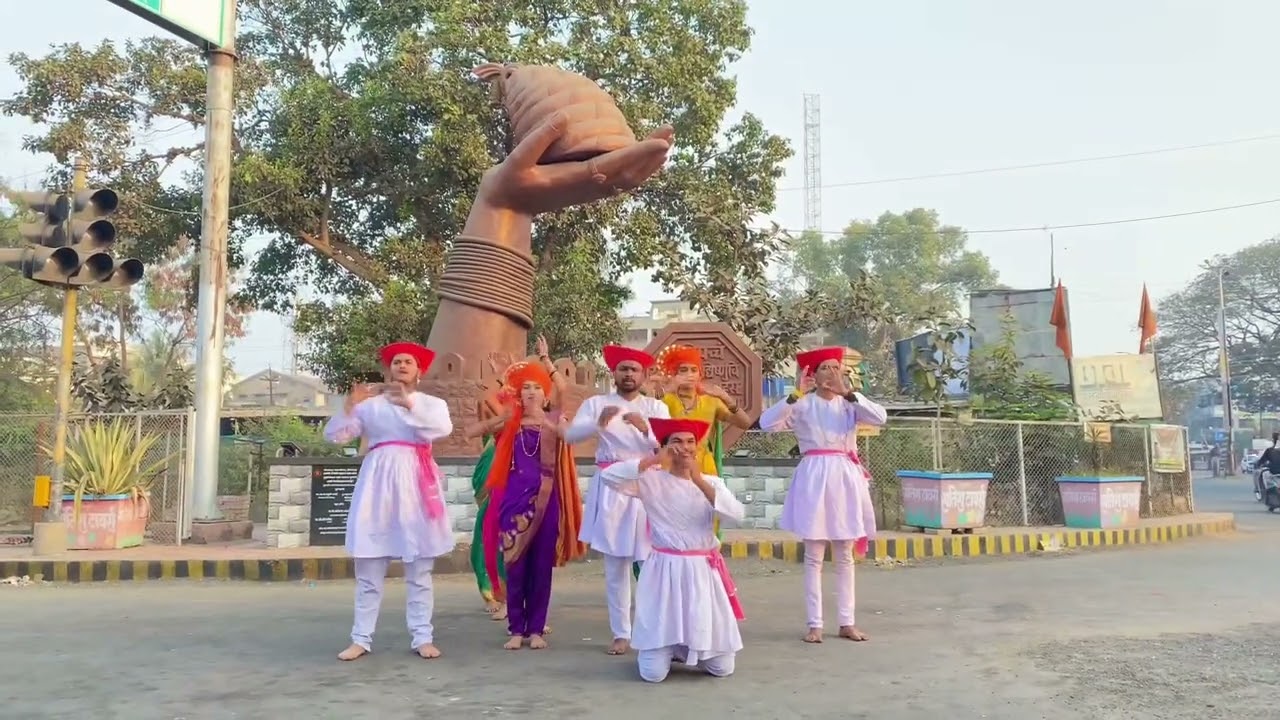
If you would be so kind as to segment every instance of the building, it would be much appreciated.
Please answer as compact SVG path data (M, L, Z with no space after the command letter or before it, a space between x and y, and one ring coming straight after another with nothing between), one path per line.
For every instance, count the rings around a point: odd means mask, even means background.
M674 322L710 322L714 320L708 314L696 310L688 303L678 299L651 300L649 313L642 315L626 316L622 318L626 326L626 335L623 344L636 349L643 349L656 337L663 327Z
M328 414L337 410L343 402L343 395L331 391L317 378L304 375L289 374L267 369L240 379L233 383L227 391L224 407L228 409L275 409Z

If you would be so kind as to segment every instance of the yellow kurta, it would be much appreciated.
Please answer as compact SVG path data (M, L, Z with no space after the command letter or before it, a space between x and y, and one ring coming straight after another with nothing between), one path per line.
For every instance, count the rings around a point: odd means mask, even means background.
M708 432L699 449L699 468L702 473L710 475L719 475L712 450L715 434L714 430L715 424L728 414L728 410L724 403L717 398L706 395L698 395L692 409L686 410L684 402L674 393L667 393L663 398L672 419L690 419L708 423L712 429Z

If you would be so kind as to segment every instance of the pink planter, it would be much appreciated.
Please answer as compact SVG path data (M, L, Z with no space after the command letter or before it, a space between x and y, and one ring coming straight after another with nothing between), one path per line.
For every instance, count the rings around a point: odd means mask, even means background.
M1107 529L1131 526L1139 523L1143 477L1135 476L1106 477L1086 476L1065 476L1056 478L1063 506L1065 526L1075 528Z
M149 503L145 498L135 501L131 495L120 495L83 498L77 515L73 496L63 495L62 516L67 529L68 549L85 550L102 550L135 547L143 544L149 513Z
M985 521L988 487L993 477L993 473L945 473L903 470L896 473L901 482L904 521L907 526L936 529L962 529L982 527Z

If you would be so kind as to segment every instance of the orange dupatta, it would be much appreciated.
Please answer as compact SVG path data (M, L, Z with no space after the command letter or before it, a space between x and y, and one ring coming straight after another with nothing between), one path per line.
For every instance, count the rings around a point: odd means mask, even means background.
M541 522L552 520L541 516L551 492L559 492L559 516L553 520L558 526L555 566L559 567L586 554L586 546L578 538L583 512L574 456L571 447L557 435L544 428L540 430L540 448L541 482L530 527L535 531ZM498 571L497 554L501 548L507 568L522 555L528 542L522 538L534 536L531 531L511 538L501 537L499 522L500 507L514 461L516 439L521 429L523 409L517 398L511 405L512 415L497 436L493 461L484 487L490 497L491 512L486 513L482 530L485 550L485 566L495 597L500 600L505 599L505 589ZM508 373L526 371L540 381L546 372L538 373L530 366L519 368L514 366ZM558 418L559 412L553 411L551 418ZM550 385L550 378L546 375L546 383Z

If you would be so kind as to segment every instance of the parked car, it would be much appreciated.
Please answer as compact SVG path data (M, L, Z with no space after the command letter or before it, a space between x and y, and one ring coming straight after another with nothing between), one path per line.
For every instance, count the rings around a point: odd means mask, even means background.
M1261 454L1258 450L1246 450L1243 454L1241 464L1241 473L1251 475L1255 472L1257 461Z

